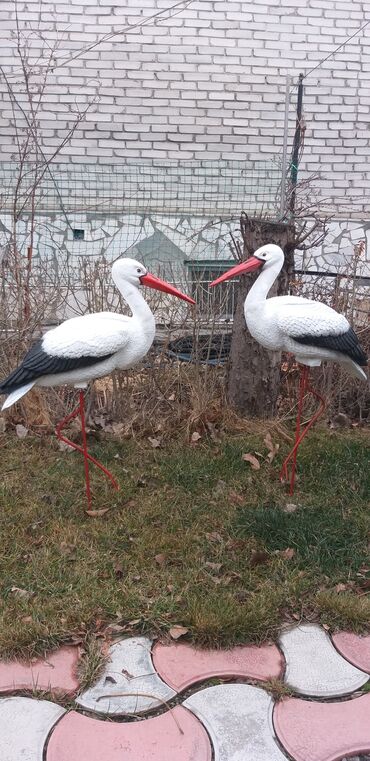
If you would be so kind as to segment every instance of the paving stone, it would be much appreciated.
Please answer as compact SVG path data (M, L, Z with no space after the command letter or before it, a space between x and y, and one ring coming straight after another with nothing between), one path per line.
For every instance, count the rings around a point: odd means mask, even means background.
M347 632L340 632L333 635L332 638L334 644L337 649L343 656L345 658L358 668L370 674L370 635L365 636L361 636Z
M272 726L271 716L273 703L271 697L263 690L253 686L241 684L228 684L207 688L196 693L186 700L183 705L195 714L205 726L214 746L214 761L272 761L287 761L276 742Z
M78 697L76 702L83 707L98 713L122 715L127 714L139 714L161 705L177 693L162 681L155 671L151 656L152 641L144 637L134 637L117 642L110 649L110 658L102 675L94 686L84 692ZM105 694L109 696L102 698Z
M29 698L19 697L0 698L0 761L42 761L44 748L47 737L52 727L65 712L63 708L48 701L41 701Z
M180 706L176 706L173 710L154 718L128 723L101 721L73 712L67 714L52 733L47 750L46 761L212 761L212 751L210 741L201 723L190 713Z
M338 761L347 755L352 756L357 753L370 753L370 693L360 697L345 701L327 703L315 702L294 698L281 701L275 707L273 715L273 721L276 733L285 749L295 761Z
M153 662L156 670L165 682L178 692L195 683L211 677L240 677L264 680L280 677L283 667L283 659L280 652L276 646L272 644L259 647L255 646L246 646L236 647L230 650L201 650L185 644L173 644L165 645L158 643L153 650Z
M358 669L341 657L335 649L329 637L323 629L316 625L307 624L298 626L285 631L280 636L280 643L284 653L286 661L285 681L301 694L319 697L334 697L349 694L364 685L368 679L368 675Z
M37 689L70 694L75 693L79 687L76 671L79 654L78 647L63 647L44 658L30 663L26 663L18 661L0 662L0 694L20 689L31 690Z

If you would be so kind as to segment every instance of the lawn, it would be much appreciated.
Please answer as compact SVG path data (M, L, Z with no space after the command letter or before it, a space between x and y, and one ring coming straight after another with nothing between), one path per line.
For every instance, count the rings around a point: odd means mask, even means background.
M230 645L234 643L262 641L274 636L282 621L319 620L331 628L344 627L361 633L370 623L369 576L370 433L357 430L343 432L324 430L312 433L300 453L297 493L291 499L277 480L278 466L288 445L282 441L281 451L270 463L263 434L232 436L190 445L178 439L155 449L149 441L118 440L90 441L91 452L110 467L122 486L119 493L110 490L104 479L92 472L96 509L110 508L105 514L91 518L84 514L83 464L78 453L60 452L52 436L17 439L13 433L0 435L1 450L0 655L36 654L71 638L83 640L111 625L112 632L164 634L177 623L188 630L187 638L203 645ZM241 455L255 452L261 468L255 471Z

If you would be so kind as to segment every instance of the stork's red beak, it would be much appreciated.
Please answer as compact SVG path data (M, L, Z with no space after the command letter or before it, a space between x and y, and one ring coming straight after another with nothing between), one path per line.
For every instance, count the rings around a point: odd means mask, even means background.
M195 301L190 297L184 294L173 286L151 274L147 272L147 274L140 277L141 284L160 291L168 293L177 297L189 303L194 305Z
M214 281L210 283L210 287L217 285L222 282L239 276L246 273L251 272L262 266L265 263L256 257L252 256L245 261L233 267Z

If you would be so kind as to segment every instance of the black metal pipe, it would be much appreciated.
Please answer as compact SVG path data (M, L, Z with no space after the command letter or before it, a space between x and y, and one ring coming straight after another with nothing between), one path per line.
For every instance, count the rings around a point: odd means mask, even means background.
M302 126L301 122L302 116L303 94L303 80L304 76L302 72L299 76L297 101L296 118L296 126L295 130L291 164L291 191L289 207L292 214L294 214L295 208L296 190L298 174L299 151L301 143L301 132Z

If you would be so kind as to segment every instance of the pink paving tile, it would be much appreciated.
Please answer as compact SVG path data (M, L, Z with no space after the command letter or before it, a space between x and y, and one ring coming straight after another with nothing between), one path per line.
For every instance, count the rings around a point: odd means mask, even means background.
M228 650L201 650L185 644L172 644L166 645L159 643L153 649L153 662L157 672L166 683L178 692L184 689L190 685L211 677L240 677L256 679L264 681L281 675L283 667L283 659L281 653L275 645L269 644L259 647L255 646L241 646Z
M332 636L332 640L336 648L341 654L345 658L355 666L370 674L370 635L365 636L361 636L346 632L340 632Z
M206 732L201 723L185 708L179 706L157 717L132 723L105 722L90 718L76 712L70 712L58 723L51 735L47 748L46 761L211 761L212 755L211 745Z
M29 663L17 661L0 662L0 693L7 693L20 689L31 690L35 689L53 691L71 694L78 690L79 685L76 675L76 670L79 654L77 647L62 647L42 659Z
M279 739L285 749L295 761L339 761L345 756L370 752L370 693L352 700L331 703L311 702L299 699L287 699L282 701L275 706L273 717L274 728Z

